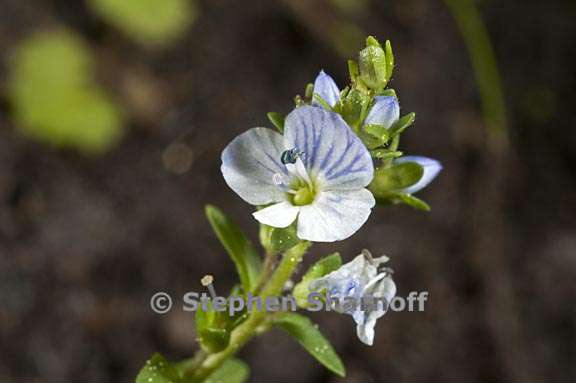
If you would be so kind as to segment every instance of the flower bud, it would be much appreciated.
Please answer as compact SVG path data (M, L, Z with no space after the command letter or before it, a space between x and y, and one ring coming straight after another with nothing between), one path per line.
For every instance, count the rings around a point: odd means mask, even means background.
M377 40L373 36L367 37L366 46L359 54L359 65L360 77L366 86L375 90L378 91L382 90L387 84L389 77L387 71L387 65L386 54L384 50Z

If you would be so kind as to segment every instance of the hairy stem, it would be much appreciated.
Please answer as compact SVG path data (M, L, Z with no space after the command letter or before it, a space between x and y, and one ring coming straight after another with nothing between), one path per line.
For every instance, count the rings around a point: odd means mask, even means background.
M198 382L202 381L218 368L229 358L235 354L253 337L257 334L257 330L266 321L269 316L265 310L255 310L249 313L248 319L232 331L229 345L223 351L209 355L197 368L184 372L185 377L190 378ZM278 296L281 292L285 284L294 272L310 244L307 242L302 242L285 252L278 266L259 296L264 302L266 297L274 296Z

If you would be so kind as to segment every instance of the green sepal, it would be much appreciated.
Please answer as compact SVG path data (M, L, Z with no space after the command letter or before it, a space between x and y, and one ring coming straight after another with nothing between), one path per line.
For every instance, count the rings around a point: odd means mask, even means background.
M281 328L297 340L303 347L307 351L320 363L328 369L340 377L345 377L345 368L341 360L328 340L324 337L315 324L306 317L296 313L290 313L277 317L273 323Z
M379 148L380 149L375 149L370 151L370 153L373 158L382 159L392 159L400 157L403 155L403 152L390 150L389 149Z
M266 114L268 115L267 116L270 121L274 126L280 133L283 133L284 129L285 116L279 113L275 112L270 112Z
M374 149L384 145L388 142L389 138L389 133L385 126L376 124L368 124L362 126L360 137L368 149Z
M425 211L430 211L431 209L429 205L424 201L410 194L402 193L401 193L397 195L397 197L401 202L414 208L415 209Z
M388 82L391 78L393 74L394 64L394 57L390 40L386 40L385 45L386 68L386 74Z
M304 275L301 280L294 288L292 293L296 301L298 306L304 308L309 306L308 297L310 293L309 286L312 281L322 277L339 268L342 264L342 260L339 253L334 253L320 260L310 267Z
M220 210L216 207L211 205L206 205L205 212L207 217L215 233L233 261L236 267L244 291L248 292L255 288L257 284L261 268L261 259L252 244L240 230L237 225L233 222Z
M343 118L353 130L357 133L359 132L361 124L365 117L369 105L371 101L369 95L354 88L350 90L345 98L339 101L339 111Z
M418 182L422 177L424 170L420 165L414 162L406 162L402 163L394 164L376 169L372 182L369 187L375 197L389 197L392 193L400 191Z
M424 201L410 194L402 193L391 193L386 197L376 197L376 201L379 206L384 206L392 204L405 204L415 209L423 211L430 211L431 209L429 205Z
M348 69L351 82L355 82L356 80L359 76L359 68L357 62L353 60L348 60Z
M260 226L260 240L267 253L274 254L282 253L298 244L300 240L297 235L295 223L285 228L277 228L262 224Z
M313 96L314 86L312 83L308 83L306 86L305 91L305 98L307 99L311 99Z
M385 89L378 93L378 95L385 96L391 96L397 98L398 98L396 92L393 88L387 88L389 89Z
M414 123L416 117L415 113L410 113L408 114L403 116L394 123L390 129L389 133L391 138L400 134L406 129Z
M184 383L184 381L181 377L175 366L164 358L161 354L156 353L147 361L136 377L135 383Z
M315 93L313 95L313 100L321 104L321 106L325 108L327 110L332 111L333 109L319 94Z

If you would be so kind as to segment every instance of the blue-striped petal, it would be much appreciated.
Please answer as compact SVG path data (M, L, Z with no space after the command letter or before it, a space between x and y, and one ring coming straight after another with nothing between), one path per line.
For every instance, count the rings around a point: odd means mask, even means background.
M400 107L397 98L392 96L375 96L375 102L364 122L365 125L374 124L381 125L388 129L399 119L400 113Z
M301 157L307 170L313 179L320 183L323 190L356 190L366 186L372 181L374 168L370 154L362 142L351 130L340 115L317 107L303 106L296 109L288 115L285 121L285 139L287 147L296 148L303 153Z
M301 206L297 226L297 234L299 238L315 242L331 242L346 239L352 235L366 222L375 203L372 193L366 189L361 189L356 191L324 192L320 193L316 200L310 205Z
M438 174L442 169L442 165L436 160L430 158L419 156L403 156L394 161L397 163L413 162L418 164L423 167L424 171L422 176L418 182L402 190L404 192L410 194L417 192L427 186Z
M262 205L285 200L285 195L275 182L274 175L279 173L289 177L286 168L279 160L284 149L284 143L282 135L270 129L264 128L253 128L237 136L224 150L221 157L222 161L221 170L226 182L242 199L253 205Z
M337 85L331 76L327 74L322 70L315 79L313 92L318 95L332 107L336 104L339 99L339 95L340 91ZM317 106L323 106L313 99L312 101L312 105Z

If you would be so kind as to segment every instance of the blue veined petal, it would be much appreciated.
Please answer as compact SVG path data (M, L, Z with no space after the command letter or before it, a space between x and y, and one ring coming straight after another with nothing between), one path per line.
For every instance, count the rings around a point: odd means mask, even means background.
M442 165L436 160L430 158L419 156L405 156L399 158L395 160L396 163L413 162L418 164L423 167L424 171L422 176L420 180L416 183L402 190L404 192L408 194L412 194L422 189L428 185L438 174L442 169Z
M325 191L320 193L312 204L300 207L300 213L298 218L297 231L298 237L302 239L317 242L331 242L346 239L356 232L366 221L370 215L371 209L375 204L375 200L371 192L366 189L361 189L354 191Z
M377 320L387 312L388 307L377 305L370 310L364 312L363 321L357 322L357 336L362 342L368 345L372 345L374 337L374 327ZM383 298L386 302L389 305L396 294L396 286L393 280L390 276L386 276L368 291L364 292L364 296L368 296L374 298Z
M399 119L400 113L400 107L397 98L392 96L375 96L375 102L364 122L365 125L372 124L383 125L387 130L391 127L393 123Z
M330 75L327 74L322 70L315 79L313 92L318 95L332 107L336 104L339 99L339 95L340 91L337 85ZM323 106L317 102L313 98L312 105L317 106Z
M363 188L369 184L373 178L374 166L369 152L361 141L338 114L319 108L307 106L298 107L286 117L284 134L286 146L290 148L294 147L303 153L301 157L310 175L322 184L323 190L357 190Z
M221 170L226 182L242 199L253 205L261 205L283 201L285 197L283 192L274 181L274 175L278 173L288 176L286 168L279 160L284 149L282 135L270 129L264 128L253 128L237 136L224 150L221 157L222 161Z

